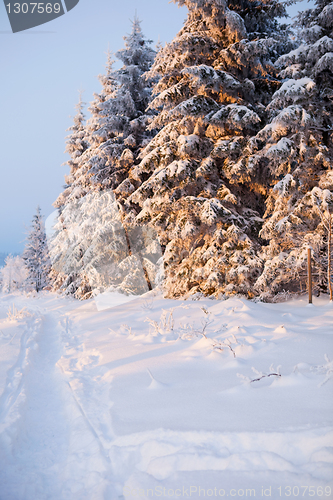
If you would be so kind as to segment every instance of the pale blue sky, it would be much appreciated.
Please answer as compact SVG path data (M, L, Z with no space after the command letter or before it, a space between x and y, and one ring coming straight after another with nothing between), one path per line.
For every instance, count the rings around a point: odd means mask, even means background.
M1 63L0 106L0 252L21 252L24 246L25 227L29 226L37 204L41 206L43 214L47 216L54 210L52 204L62 189L67 168L62 165L68 157L64 154L66 130L71 124L79 89L85 89L84 98L88 103L93 99L93 93L101 89L96 77L104 71L107 47L115 52L123 46L122 36L131 31L131 20L137 10L145 35L156 43L159 37L163 43L171 40L180 29L186 16L186 10L164 0L80 0L79 4L70 12L52 22L24 32L12 34L3 2L0 2L0 59ZM292 14L300 8L307 8L304 2L292 7Z

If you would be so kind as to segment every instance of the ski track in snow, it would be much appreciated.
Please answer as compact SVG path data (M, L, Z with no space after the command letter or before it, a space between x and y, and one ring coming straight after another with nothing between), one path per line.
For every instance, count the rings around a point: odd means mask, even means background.
M77 498L90 500L103 498L106 493L110 499L114 497L110 487L110 460L93 428L78 401L70 385L66 380L57 364L61 354L61 346L59 339L61 332L58 322L51 314L40 315L35 313L33 319L29 320L22 335L20 352L16 363L9 371L5 390L0 401L0 486L0 500L42 500L46 498L61 500Z
M148 491L163 485L173 491L180 486L187 488L196 484L204 488L255 488L259 495L258 483L273 486L272 500L280 498L276 488L287 484L319 487L333 483L333 426L298 429L288 429L284 432L210 432L206 430L193 430L189 431L159 428L119 435L114 431L112 392L114 374L126 364L128 357L119 358L117 363L103 363L103 356L98 347L91 347L85 336L81 337L84 320L75 322L65 310L53 306L53 310L35 308L26 319L17 360L7 374L6 386L0 400L0 500L113 500L134 498L133 493L141 491L140 498L152 498ZM170 385L157 381L149 369L147 390L161 398ZM198 347L207 349L206 341L198 340L184 349L185 361L198 354ZM228 390L237 397L248 397L248 388L242 384ZM266 352L270 346L247 336L251 343ZM281 325L275 328L274 335L286 335L289 326ZM224 356L242 367L242 361L233 358L227 348ZM309 329L318 328L315 319L309 319ZM331 323L327 322L326 315L323 323L325 332L329 331ZM292 385L298 374L283 379ZM163 346L165 353L172 353L172 344ZM241 354L249 355L244 347L235 346ZM230 324L226 337L238 329ZM288 311L283 317L290 316L289 325L296 320ZM227 314L235 315L236 308L231 308ZM163 498L172 498L173 494L165 493ZM146 334L145 338L151 342L151 335ZM138 362L145 358L138 354ZM304 372L304 366L300 364L299 370ZM129 335L131 344L135 339ZM193 493L191 498L200 498Z

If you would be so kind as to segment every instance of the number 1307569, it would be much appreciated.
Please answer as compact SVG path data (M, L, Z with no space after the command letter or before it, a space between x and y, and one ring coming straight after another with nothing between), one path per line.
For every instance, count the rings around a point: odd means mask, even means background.
M280 497L306 497L310 496L311 497L316 496L316 500L319 497L328 497L332 498L331 495L332 491L330 486L323 487L301 486L300 487L296 486L293 487L289 486L281 487L281 486L277 488L279 492Z
M61 10L61 4L57 3L51 4L53 3L8 3L6 6L8 14L34 14L32 13L41 14L45 13L50 14L54 13L59 14Z

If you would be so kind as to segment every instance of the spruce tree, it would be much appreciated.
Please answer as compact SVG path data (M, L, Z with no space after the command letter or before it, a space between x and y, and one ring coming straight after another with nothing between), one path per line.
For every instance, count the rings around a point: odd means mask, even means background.
M27 271L24 260L20 256L16 256L8 255L5 260L3 268L0 268L0 287L3 292L10 293L17 290L22 290L24 289L27 277Z
M91 177L92 186L104 189L116 189L125 180L119 192L131 190L127 177L129 168L136 162L138 153L152 133L146 130L152 113L145 114L151 95L152 79L146 79L144 75L150 69L156 53L150 46L152 42L144 37L140 26L140 22L136 17L132 24L132 31L130 35L124 37L125 47L114 55L123 62L123 66L117 71L112 71L112 60L108 54L107 76L100 78L103 88L102 96L98 95L90 110L93 116L88 124L91 130L92 154L87 163L90 167L88 173Z
M37 207L36 213L32 221L31 229L28 235L26 245L22 256L26 266L28 275L26 280L27 286L32 288L37 292L39 292L49 285L49 276L51 268L45 229L40 207Z
M68 137L66 151L70 154L71 158L67 163L70 167L70 175L65 177L66 181L71 185L65 187L65 191L59 196L54 205L59 208L66 205L66 199L70 203L75 200L80 199L97 187L93 172L104 169L109 159L104 148L106 142L111 137L114 124L111 120L106 109L106 103L116 96L116 91L119 87L113 67L114 63L111 52L107 51L107 56L106 71L104 75L99 75L98 79L102 86L102 90L98 93L94 93L94 99L89 106L90 118L84 124L83 104L80 99L78 107L78 112L74 120L74 126L69 129L73 130L73 134Z
M128 177L128 169L138 161L137 157L140 150L152 136L153 132L146 129L154 112L145 112L151 97L152 78L145 78L145 73L150 69L156 53L150 47L151 41L146 39L142 33L139 20L135 17L131 34L125 37L125 48L115 54L124 64L118 71L113 69L114 62L109 50L107 56L106 74L98 76L103 89L95 97L89 108L91 116L82 132L82 139L90 144L76 159L72 183L58 199L62 204L55 235L52 239L52 263L57 272L55 286L79 298L87 298L93 293L97 293L113 286L122 291L132 291L136 293L142 288L135 269L134 260L138 259L141 276L144 268L152 275L153 264L144 261L147 251L140 252L139 258L130 234L119 228L119 219L122 227L122 211L116 202L115 196L131 193L134 189ZM130 256L132 265L126 264L123 270L119 269L120 262ZM119 256L115 257L114 248L119 248ZM108 266L118 275L115 279ZM137 240L146 240L141 233ZM126 275L131 285L125 285Z
M66 151L72 156L68 163L71 169L70 174L66 179L67 183L64 191L55 203L56 208L64 205L67 198L78 199L95 190L118 189L117 194L123 193L127 194L134 190L128 178L128 169L137 162L137 158L140 151L155 133L147 129L153 114L152 110L146 113L146 109L151 99L152 86L154 82L154 78L146 78L146 73L151 67L156 53L150 46L152 42L144 37L141 29L139 20L135 18L132 24L132 31L130 35L124 37L126 47L116 53L116 57L123 62L123 66L118 70L113 69L114 61L109 50L107 54L106 73L98 77L102 87L101 92L94 94L95 98L88 109L91 115L85 126L81 100L78 107L78 113L74 120L73 134L69 136Z
M74 200L66 205L61 215L62 220L55 225L55 238L50 241L52 264L58 273L57 284L67 294L74 294L76 298L84 299L108 290L120 293L138 295L151 289L155 281L156 271L156 263L161 256L160 249L153 238L152 231L132 227L128 230L124 227L116 198L112 191L91 192L79 200ZM70 227L70 231L62 229Z
M285 15L284 7L279 2L225 2L221 0L178 0L179 5L186 5L189 11L185 26L171 43L161 49L149 74L159 80L154 89L155 98L150 106L157 114L150 127L161 130L141 153L142 162L132 167L129 173L129 180L136 189L133 193L124 197L123 203L127 213L127 220L134 224L148 224L157 229L161 243L165 246L166 288L170 296L177 296L198 292L217 295L222 292L227 294L242 293L252 296L253 284L261 271L262 264L258 254L259 248L258 235L264 203L263 190L255 189L243 174L243 150L249 138L259 130L269 98L278 87L277 71L273 63L289 43L278 34L279 28L275 17Z
M77 112L73 120L74 122L72 126L67 130L72 132L67 138L65 152L69 154L70 158L65 164L69 166L70 170L69 174L65 176L66 185L64 186L64 190L60 195L54 204L54 206L60 210L65 206L66 202L74 197L75 198L82 196L82 192L80 184L77 180L80 176L78 172L80 168L80 159L89 146L85 124L85 116L83 111L85 104L82 99L82 92L80 92L79 102L76 106Z
M247 173L253 180L264 175L269 189L266 205L265 221L260 235L266 242L262 254L265 264L263 272L255 286L263 298L271 299L277 293L304 291L306 286L307 248L311 246L314 253L314 286L317 291L328 291L330 283L328 265L331 258L328 241L330 237L324 221L329 225L331 214L328 201L333 191L333 173L332 169L333 151L332 137L333 93L333 2L317 0L314 8L300 13L297 22L301 44L297 48L279 58L276 63L284 82L275 93L266 109L270 121L248 145Z

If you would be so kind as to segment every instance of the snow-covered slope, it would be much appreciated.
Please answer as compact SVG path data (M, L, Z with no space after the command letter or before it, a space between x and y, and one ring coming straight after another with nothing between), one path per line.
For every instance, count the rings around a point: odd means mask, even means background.
M93 299L82 303L48 293L32 299L21 295L0 295L0 500L109 500L139 498L268 497L273 498L333 498L333 308L326 298L315 299L314 305L309 307L304 299L282 304L253 303L242 299L176 301L167 300L152 291L144 297L108 310L98 311ZM15 319L7 317L9 307Z

